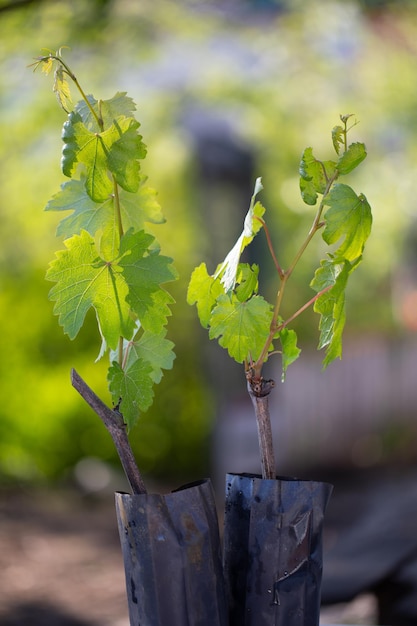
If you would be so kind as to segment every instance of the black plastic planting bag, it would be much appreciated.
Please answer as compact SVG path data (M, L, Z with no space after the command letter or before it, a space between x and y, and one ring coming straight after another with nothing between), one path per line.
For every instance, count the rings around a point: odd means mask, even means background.
M229 626L319 626L320 592L322 573L322 535L323 517L332 489L331 484L283 478L268 480L250 474L227 474L226 479L226 497L224 543L224 570L229 606Z
M209 479L185 486L174 492L164 495L133 495L116 493L116 511L124 561L130 621L130 626L227 626L227 614L217 515L212 487Z

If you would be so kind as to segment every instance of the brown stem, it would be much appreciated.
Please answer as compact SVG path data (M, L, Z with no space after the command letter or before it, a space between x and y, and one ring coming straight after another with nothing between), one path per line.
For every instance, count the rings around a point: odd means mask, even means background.
M73 386L100 418L111 436L117 451L125 473L134 494L146 494L147 490L135 461L133 453L127 436L126 427L121 414L117 411L110 409L91 389L74 369L71 370L71 382Z
M270 380L266 381L262 379L257 381L251 378L250 373L247 377L247 384L248 392L252 402L257 420L258 438L260 451L262 471L262 477L265 479L276 479L276 471L271 424L269 406L269 394L274 385L274 381Z

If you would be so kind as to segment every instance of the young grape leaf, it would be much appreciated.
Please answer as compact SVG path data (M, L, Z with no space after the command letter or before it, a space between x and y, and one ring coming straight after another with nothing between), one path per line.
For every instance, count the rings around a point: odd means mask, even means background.
M123 277L128 287L127 301L139 318L144 329L152 330L151 326L154 322L146 314L151 310L156 313L155 308L161 304L159 299L155 300L153 296L162 290L160 285L177 279L177 273L172 264L172 259L159 254L158 250L149 251L155 237L143 231L136 233L131 230L121 237L120 250L121 256L119 264L123 272ZM165 306L172 297L162 291Z
M281 344L282 350L282 381L284 381L287 369L293 362L297 360L302 350L297 346L297 336L295 331L291 329L283 328L279 333L279 339Z
M68 117L68 121L64 123L62 138L64 142L61 164L63 173L71 179L77 162L85 164L87 169L86 186L87 192L92 199L97 202L107 199L113 191L113 184L108 175L106 147L99 133L92 133L85 127L79 114L73 111Z
M81 117L88 129L94 132L99 132L104 129L108 128L113 124L115 120L121 116L128 118L134 118L134 113L136 110L136 106L132 98L128 97L125 92L117 92L111 99L98 101L91 95L87 96L88 101L98 117L102 121L103 129L98 126L96 118L92 113L87 103L83 100L77 103L74 109Z
M72 108L72 100L69 86L67 78L62 66L60 64L55 71L53 90L55 92L58 101L63 110L68 113Z
M343 127L339 125L336 126L332 128L332 140L334 148L337 154L339 155L340 153L341 148L344 147L345 139L345 132Z
M108 369L108 379L109 387L114 405L118 407L129 430L134 426L138 419L141 412L145 411L152 405L154 394L153 389L152 366L148 363L141 359L137 359L124 370L120 366L117 362L113 362L112 366Z
M120 408L130 428L139 416L139 411L144 411L148 408L153 396L152 385L159 383L162 377L162 370L172 368L175 357L173 350L174 344L165 338L166 330L158 335L147 332L143 333L139 338L135 338L130 341L124 340L123 344L124 364L121 368L117 363L118 351L110 351L112 366L109 371L109 382L111 379L111 388L114 404L118 404L121 399ZM126 402L126 398L131 398L130 402ZM133 411L129 404L133 402ZM140 333L140 323L137 329Z
M346 184L335 184L325 199L325 203L330 207L326 212L324 217L326 225L322 235L324 241L330 245L337 242L341 238L345 238L335 254L335 261L344 259L353 262L361 256L367 239L371 231L372 221L371 209L364 195L358 195Z
M141 137L136 131L140 124L133 118L118 118L108 130L103 133L105 141L107 142L107 132L109 135L109 150L107 158L108 165L118 184L124 189L130 192L135 192L138 190L140 181L138 160L143 159L146 155L146 150ZM110 137L115 135L114 128L119 135L119 139L115 141Z
M254 237L262 227L262 222L258 219L263 216L265 209L260 202L255 202L256 195L263 189L261 179L257 178L255 185L254 192L251 199L250 206L244 221L244 227L242 232L236 243L216 272L214 278L220 278L226 292L230 291L234 288L236 281L236 276L241 255L246 246L250 244Z
M85 179L83 175L80 180L72 179L63 184L60 191L54 195L45 207L45 211L72 211L72 214L61 220L57 228L57 235L67 237L80 233L82 229L93 235L98 231L110 225L116 228L115 217L114 197L111 195L101 202L94 202L87 193L85 185ZM156 192L145 184L146 179L142 179L138 192L132 193L119 189L119 197L122 221L126 231L132 228L137 231L142 230L146 222L162 224L165 220L160 206L156 199Z
M317 270L311 286L318 292L329 286L333 285L331 289L322 294L316 301L314 305L314 311L321 315L319 326L320 334L318 349L326 348L326 355L323 361L323 367L326 368L333 360L342 356L342 336L345 323L345 291L349 275L358 263L352 265L347 261L337 264L330 260L326 260L321 262L321 267Z
M141 319L141 323L144 329L148 330L153 333L160 333L167 323L167 318L172 314L169 306L175 303L174 299L165 289L161 288L158 290L151 294L150 302L148 303L148 307Z
M238 362L241 363L250 358L255 360L259 357L268 335L272 316L272 307L260 296L256 295L246 302L241 302L233 295L224 294L217 299L217 304L212 313L210 323L209 338L218 338L220 345L228 350L229 355Z
M143 228L144 223L161 224L165 223L166 221L160 205L157 199L157 193L154 188L147 186L147 177L142 177L137 194L127 193L122 189L120 192L120 198L122 218L126 231L132 226L135 230L139 230Z
M191 305L196 304L199 319L203 328L207 328L209 323L212 310L218 297L225 293L220 280L209 275L207 269L206 265L203 261L193 272L188 286L187 297L187 303Z
M129 342L128 350L127 367L130 367L136 360L140 359L152 366L151 376L154 383L159 383L162 377L162 369L168 370L172 368L175 357L173 342L165 338L166 331L163 331L160 335L145 331L139 339Z
M344 175L350 173L354 169L366 158L367 154L365 146L363 143L358 142L350 145L346 151L341 155L337 163L337 168L340 174Z
M86 128L79 113L72 111L68 117L68 121L64 124L62 137L64 142L61 165L63 173L71 178L77 163L83 163L86 168L86 190L91 199L96 202L105 201L113 191L113 184L108 174L110 170L119 185L128 191L137 192L139 185L139 159L143 158L145 154L141 138L137 133L138 123L132 118L119 117L107 130L100 132L92 132Z
M241 302L248 300L258 289L258 282L259 268L255 263L251 266L248 264L239 264L237 276L237 284L234 291L238 300Z
M55 302L54 313L59 316L59 322L70 339L74 339L78 333L90 308L94 308L101 334L111 349L115 349L120 336L131 338L133 332L134 324L126 297L128 293L128 287L116 262L110 262L100 258L93 238L85 231L66 240L66 249L57 252L55 260L51 262L46 277L57 284L49 292L50 299Z
M312 148L308 147L304 151L301 159L299 168L300 180L300 187L301 195L305 203L309 205L315 205L317 201L318 191L317 187L322 188L322 184L324 180L324 173L321 163L314 157Z
M48 57L40 56L42 57L37 57L37 61L32 65L35 65L35 71L39 65L40 63L41 67L41 71L46 74L44 75L49 75L54 65L54 59L50 56L46 56ZM52 51L47 49L43 49L50 54L52 54Z
M321 261L320 266L316 271L313 279L310 284L310 287L318 293L323 290L333 286L335 283L337 278L343 267L343 263L336 263L333 257Z
M299 166L300 182L300 189L302 197L305 203L309 205L316 205L318 194L324 194L329 180L335 173L336 165L333 161L327 161L323 162L316 159L313 154L312 148L310 147L305 149Z

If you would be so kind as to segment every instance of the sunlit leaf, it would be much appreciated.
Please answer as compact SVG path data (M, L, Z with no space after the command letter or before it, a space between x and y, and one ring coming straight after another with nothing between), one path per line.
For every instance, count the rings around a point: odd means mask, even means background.
M302 350L297 346L297 337L296 332L292 329L283 328L279 333L279 339L281 344L282 350L282 380L284 381L287 369L291 364L297 360Z
M201 325L205 328L209 327L208 326L212 310L218 297L224 293L224 289L219 279L209 275L205 263L201 263L192 273L188 287L187 296L187 302L191 305L196 304L199 318Z
M141 359L137 359L124 370L117 362L114 362L108 371L108 382L114 405L117 405L129 430L135 425L141 413L147 410L152 405L154 394L153 389L152 366L148 363Z
M173 350L174 346L173 342L165 338L165 332L157 334L145 331L140 338L129 343L127 365L128 367L132 365L134 361L140 359L151 365L152 369L151 375L154 382L159 383L162 377L162 370L167 370L172 368L175 357Z
M137 134L138 122L131 118L120 117L106 130L102 132L91 132L85 126L79 113L73 111L69 115L63 129L63 138L64 144L61 163L63 172L66 176L71 177L77 163L82 163L86 169L86 189L89 196L96 202L105 201L113 191L114 185L109 176L110 171L113 174L118 184L128 191L135 192L139 189L139 166L138 159L144 158L144 151L140 136Z
M341 155L337 163L337 168L340 174L344 175L350 173L354 169L366 158L367 154L365 146L363 143L358 142L350 145L346 151Z
M339 125L336 125L332 130L332 140L334 148L337 154L339 155L342 148L344 148L345 136L345 132L343 127Z
M221 346L227 349L230 356L239 363L251 358L255 360L259 357L268 334L272 316L272 307L260 296L253 296L248 302L241 302L235 297L227 295L222 295L218 299L210 320L210 329L209 334L210 338L217 338Z
M120 336L130 338L132 334L134 325L126 298L128 294L128 287L119 267L116 262L112 263L107 262L98 255L94 240L85 230L80 234L66 240L66 249L57 252L55 260L51 262L46 278L57 284L50 290L50 299L55 302L54 312L59 316L59 322L63 327L64 331L71 339L75 338L83 324L86 314L91 307L95 310L101 334L111 348L115 348Z
M239 301L243 302L249 299L258 289L258 281L259 267L254 263L251 267L249 264L240 264L238 269L237 280L235 291L236 296Z
M111 99L98 101L91 95L87 96L88 101L98 117L102 120L103 129L107 129L121 116L133 119L136 108L134 101L123 92L117 92ZM102 130L97 124L96 118L92 113L90 108L84 100L80 100L75 107L75 111L79 113L84 123L88 129L94 132L98 132Z
M115 177L117 183L124 189L130 192L135 192L138 190L140 181L138 160L145 158L146 152L141 136L137 132L139 124L135 119L120 118L115 120L113 126L109 127L108 131L104 131L103 136L107 147L107 139L109 139L108 145L109 149L107 160L109 168L112 173ZM119 136L114 142L112 137Z
M71 215L64 218L59 224L57 230L57 235L67 237L77 234L83 229L93 235L99 230L107 227L118 228L115 219L115 201L113 193L102 202L94 202L88 194L85 185L85 177L79 179L72 179L62 185L60 191L54 195L45 207L46 211L72 211ZM146 181L142 181L136 193L127 192L123 189L119 189L119 197L122 222L126 231L132 228L138 231L144 228L146 223L161 223L165 221L154 190L146 185Z
M318 194L323 194L326 190L328 181L333 175L335 171L336 165L333 161L327 161L323 162L318 160L314 157L312 148L305 148L299 167L300 181L300 189L302 197L305 203L309 205L316 205Z
M161 332L166 325L169 317L172 313L170 308L175 302L174 298L165 289L161 288L159 290L152 293L147 305L148 307L141 318L141 323L143 327L153 333Z
M56 94L58 101L60 105L67 113L71 110L72 106L72 100L69 86L66 73L63 70L62 66L60 64L55 71L55 77L53 89Z
M335 255L338 260L345 259L351 262L361 256L367 239L371 231L372 221L371 209L364 195L357 195L350 187L344 184L335 184L325 199L325 203L330 207L325 214L325 228L322 234L324 241L329 244L334 244L342 238L343 240Z
M150 310L156 313L155 309L162 304L158 298L155 302L155 295L161 291L161 285L177 279L177 273L172 264L172 259L162 255L157 251L149 252L155 237L143 231L137 233L130 231L121 238L121 256L119 264L123 271L123 275L128 287L127 301L140 319L143 328L151 330L150 326L154 323L151 316L147 315ZM164 299L164 304L172 300L168 293Z
M318 349L326 348L326 355L323 361L323 367L326 368L333 360L342 356L342 336L345 323L345 291L349 275L354 268L348 261L342 264L335 264L330 259L322 262L321 267L317 271L311 285L318 292L331 285L333 287L321 295L316 301L314 305L314 309L321 317L319 325L320 335Z
M54 63L54 59L49 56L50 57L42 57L42 60L38 60L41 66L41 71L47 75L49 75L53 68Z

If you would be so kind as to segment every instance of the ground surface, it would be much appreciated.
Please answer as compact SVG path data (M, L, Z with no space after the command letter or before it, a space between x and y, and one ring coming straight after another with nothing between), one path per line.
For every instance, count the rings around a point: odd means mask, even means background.
M0 626L19 625L32 626L129 626L125 596L123 566L112 497L94 500L69 492L58 494L50 491L35 494L23 491L4 493L0 503Z
M24 489L0 493L0 626L129 626L124 584L124 575L112 495L96 498L87 497L72 491L58 493L50 490L34 493ZM363 597L350 604L327 608L323 615L323 624L372 624L374 607L371 597Z

